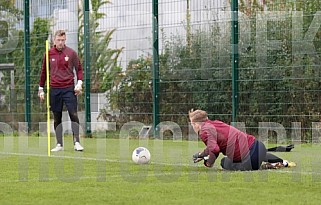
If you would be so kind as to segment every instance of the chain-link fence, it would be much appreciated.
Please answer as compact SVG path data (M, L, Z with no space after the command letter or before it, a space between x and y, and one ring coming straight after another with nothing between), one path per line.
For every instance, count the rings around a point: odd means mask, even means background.
M50 39L54 30L63 28L67 31L67 45L76 50L85 64L86 55L91 69L85 68L85 72L89 70L90 93L79 98L79 109L82 122L86 120L86 100L90 99L91 123L110 121L115 121L119 130L125 122L138 121L151 126L156 115L160 122L169 121L178 124L186 137L188 133L188 109L206 109L211 119L218 119L229 123L233 121L242 122L249 132L257 133L261 122L272 122L288 130L288 137L294 130L302 134L302 139L310 142L314 123L320 121L320 34L321 3L317 0L259 0L255 1L211 0L178 0L174 1L164 0L153 1L147 0L134 0L130 1L114 0L109 1L95 0L89 1L89 20L85 20L84 2L75 0L39 0L21 1L17 0L2 3L0 20L1 32L0 64L14 64L14 72L4 66L1 70L0 113L1 121L9 124L17 131L19 122L26 122L27 109L30 105L30 111L32 130L37 131L39 122L46 122L46 105L40 102L37 95L42 58L45 51L45 40ZM158 65L159 75L155 76L155 58L153 50L158 47ZM30 43L26 42L26 23L29 19ZM157 14L158 41L155 43L155 18ZM90 49L86 50L84 42L85 36L89 36ZM24 11L29 1L29 15ZM89 32L83 27L89 23ZM156 6L158 13L152 13ZM234 8L238 13L230 12ZM11 81L14 74L14 86Z

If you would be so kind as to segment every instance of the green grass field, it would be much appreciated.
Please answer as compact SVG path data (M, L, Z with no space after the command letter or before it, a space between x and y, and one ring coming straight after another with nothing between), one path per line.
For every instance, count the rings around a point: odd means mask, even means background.
M321 145L298 144L290 153L275 153L279 156L297 163L297 167L274 170L264 170L249 172L241 172L221 171L218 160L212 169L205 168L202 163L194 164L191 160L192 154L203 149L203 143L192 141L182 141L98 139L90 138L82 139L82 143L85 148L84 152L73 152L71 137L65 137L64 152L53 153L48 158L47 145L47 139L43 137L0 137L0 164L1 168L0 181L0 204L34 204L136 204L257 204L320 204L321 196ZM152 155L151 163L147 165L136 165L131 160L131 153L137 146L144 146L148 148ZM51 146L55 145L55 139L51 138Z

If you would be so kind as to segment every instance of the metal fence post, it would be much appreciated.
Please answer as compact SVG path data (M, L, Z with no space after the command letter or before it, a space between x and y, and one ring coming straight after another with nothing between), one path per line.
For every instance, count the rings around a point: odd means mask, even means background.
M89 13L89 0L85 0L84 3L84 60L85 80L85 117L86 135L87 137L91 136L91 119L90 98L90 42Z
M25 122L27 122L28 128L28 135L31 130L31 104L30 85L30 34L29 7L29 0L25 0L24 3L24 54L25 74Z
M157 126L158 125L160 120L159 119L159 48L158 29L159 29L158 24L158 0L153 0L152 3L153 7L152 9L153 19L152 24L153 22L153 62L152 66L153 74L153 121L153 128L154 137L158 137L158 133Z
M238 45L238 37L239 33L238 20L238 0L232 0L231 7L231 36L232 56L232 106L232 122L236 122L237 115L238 109L238 83L239 78L238 73L239 62Z

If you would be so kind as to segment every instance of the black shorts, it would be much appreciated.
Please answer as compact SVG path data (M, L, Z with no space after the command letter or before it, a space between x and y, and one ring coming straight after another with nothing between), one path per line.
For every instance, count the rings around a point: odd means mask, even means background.
M240 162L234 162L231 159L227 157L223 157L221 161L221 165L223 169L230 170L240 170L244 171L249 170L259 170L262 163L266 158L266 149L265 145L261 142L257 140L256 139L251 147L250 147L248 156Z
M260 169L262 162L266 160L266 156L267 150L265 146L261 141L255 140L255 141L251 148L250 149L251 162L253 170L257 170Z
M50 107L51 111L56 112L62 112L63 108L63 104L65 104L68 111L69 112L71 113L77 111L77 97L75 94L74 90L74 86L70 87L64 88L51 88L50 91Z

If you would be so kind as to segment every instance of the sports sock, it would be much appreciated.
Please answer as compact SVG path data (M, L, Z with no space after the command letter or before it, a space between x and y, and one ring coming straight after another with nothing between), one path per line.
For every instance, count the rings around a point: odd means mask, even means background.
M288 166L288 161L287 160L283 160L283 164L285 168L286 167Z

